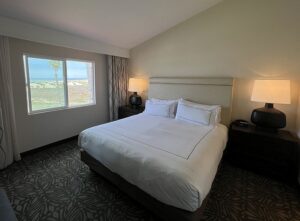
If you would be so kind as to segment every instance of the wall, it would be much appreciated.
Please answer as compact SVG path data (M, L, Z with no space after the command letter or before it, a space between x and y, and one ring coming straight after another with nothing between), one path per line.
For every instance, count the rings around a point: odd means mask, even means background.
M108 110L106 66L105 56L93 53L84 52L71 49L43 44L12 38L9 39L12 71L13 89L17 131L17 139L21 152L26 151L76 135L84 129L102 123L107 122L108 118ZM95 61L95 74L96 96L96 105L49 112L32 115L27 115L27 106L25 84L25 77L22 57L23 53L28 53L38 55L54 56L90 60Z
M42 43L65 47L102 54L106 54L123 57L129 57L129 50L125 49L112 45L106 43L85 38L77 36L63 32L39 26L30 24L25 22L12 19L0 16L0 34L6 36L37 42Z
M296 122L297 128L297 134L300 139L300 91L299 93L298 107L297 120L297 124ZM300 82L299 84L299 89L300 87Z
M158 76L190 76L233 77L237 78L234 93L233 119L240 118L249 119L253 108L263 106L263 104L249 101L254 79L270 78L287 79L292 79L292 105L275 105L287 114L288 129L295 130L298 101L297 95L298 91L297 81L300 75L300 46L299 42L300 36L299 22L300 16L300 0L225 0L224 1L142 44L130 50L131 63L131 74L145 77Z

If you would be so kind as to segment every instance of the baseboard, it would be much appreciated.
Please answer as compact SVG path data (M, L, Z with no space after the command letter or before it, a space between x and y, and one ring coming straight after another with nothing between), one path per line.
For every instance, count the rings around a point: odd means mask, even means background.
M34 153L42 151L48 148L50 148L57 145L73 140L78 138L78 135L76 135L59 141L54 142L50 144L45 145L31 150L23 152L22 154L21 152L21 157L22 157L33 154Z

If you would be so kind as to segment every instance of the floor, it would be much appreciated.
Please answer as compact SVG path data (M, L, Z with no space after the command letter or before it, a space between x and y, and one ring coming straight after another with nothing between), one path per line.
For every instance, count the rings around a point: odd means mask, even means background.
M93 172L84 164L80 161L77 140L72 140L23 157L21 161L13 164L4 170L0 171L0 187L5 189L19 221L54 220L74 221L79 220L101 220L106 221L115 220L149 221L158 220L152 214L136 203L104 179ZM290 186L285 184L232 166L223 162L214 182L204 215L203 220L207 221L220 220L224 221L247 220L264 220L285 221L300 220L300 193L299 188Z

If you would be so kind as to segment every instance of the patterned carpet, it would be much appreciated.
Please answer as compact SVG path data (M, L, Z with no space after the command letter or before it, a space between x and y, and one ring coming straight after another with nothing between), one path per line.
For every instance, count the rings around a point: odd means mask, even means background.
M33 221L47 220L51 221L58 220L70 221L83 220L101 220L105 221L114 220L150 221L157 220L152 214L133 201L104 179L89 170L87 166L80 161L79 154L79 149L76 144L77 140L72 140L24 157L22 161L15 163L6 169L0 172L0 187L5 189L19 220ZM203 219L207 221L220 220L224 221L247 220L274 220L283 221L300 220L300 196L299 189L287 185L223 163L214 182Z

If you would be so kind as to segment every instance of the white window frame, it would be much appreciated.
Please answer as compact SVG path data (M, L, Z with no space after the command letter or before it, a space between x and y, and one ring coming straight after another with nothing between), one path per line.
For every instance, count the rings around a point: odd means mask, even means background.
M80 59L72 58L65 58L49 56L40 55L36 55L25 53L24 53L22 57L23 57L23 63L25 75L26 98L27 100L27 111L28 115L30 115L48 112L63 110L83 107L96 105L96 99L95 78L95 61L89 60ZM63 65L63 70L64 92L64 106L60 107L50 108L39 110L32 111L31 92L30 82L29 69L28 60L29 56L31 58L43 59L54 60L62 61ZM93 99L91 103L84 104L80 105L75 105L71 106L69 105L68 88L67 62L67 61L69 61L88 62L92 64L93 74L92 72L93 80L92 91L93 95Z

